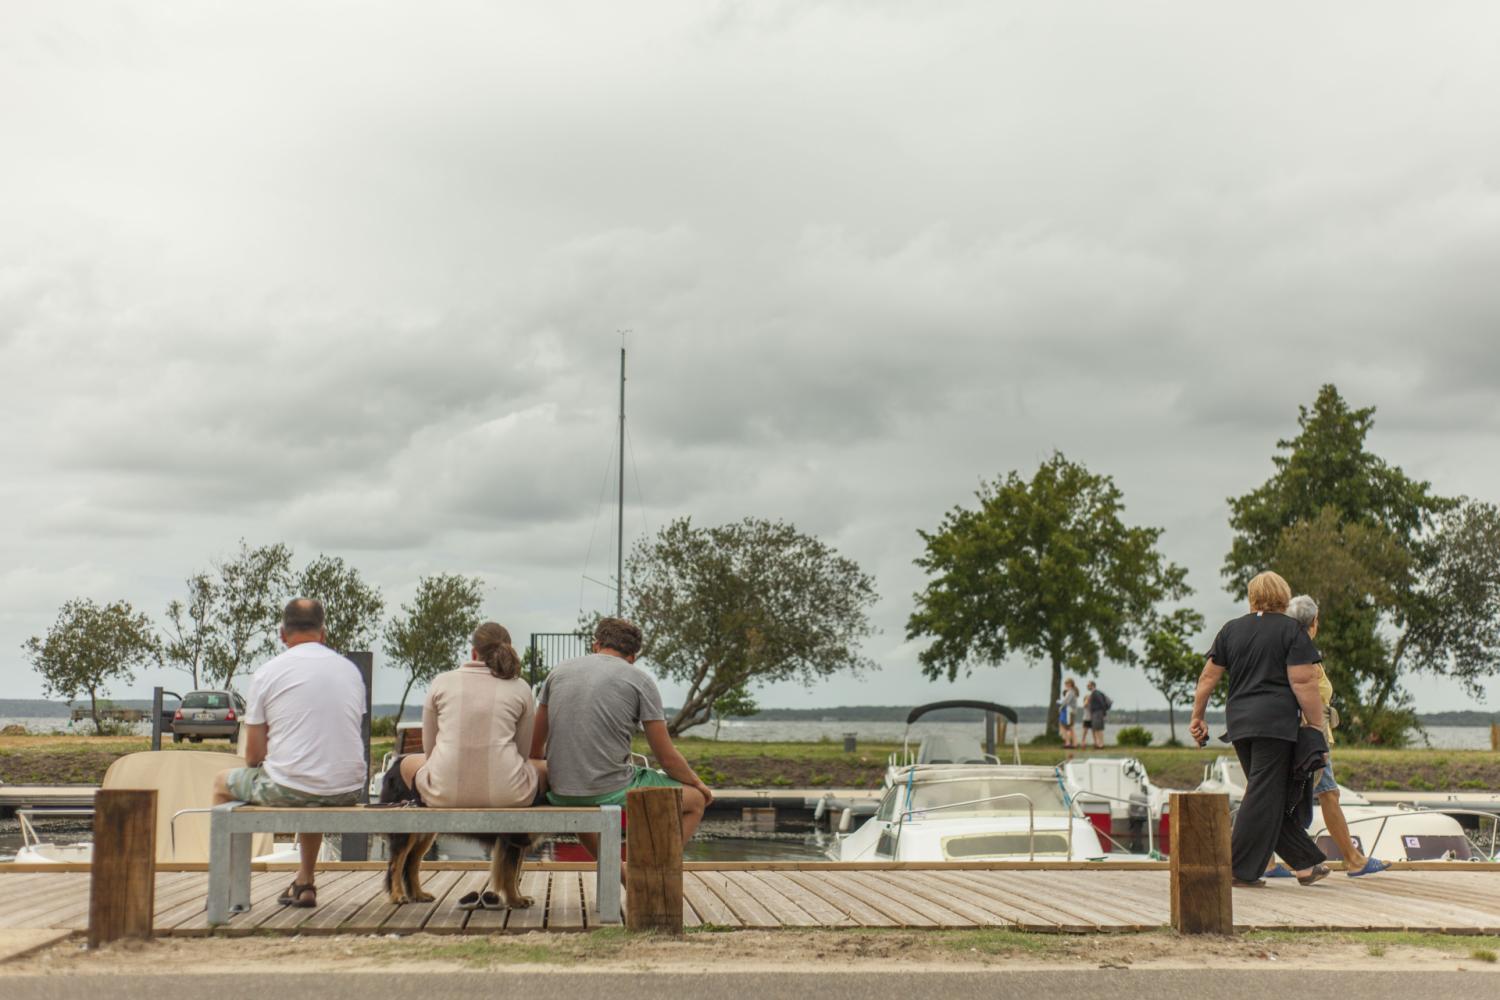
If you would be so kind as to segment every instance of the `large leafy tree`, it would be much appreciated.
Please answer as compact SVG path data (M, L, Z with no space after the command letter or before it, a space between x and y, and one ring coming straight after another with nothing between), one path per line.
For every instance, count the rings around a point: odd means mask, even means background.
M281 613L292 587L291 549L279 543L251 548L241 539L238 552L231 558L216 565L210 619L212 638L205 661L204 679L229 690L237 676L250 671L256 663L275 653Z
M1168 705L1170 742L1177 743L1175 727L1175 706L1192 700L1204 660L1202 653L1194 647L1192 639L1203 630L1204 620L1202 615L1190 609L1180 608L1155 620L1144 638L1142 666L1151 684L1163 697Z
M705 529L682 517L636 545L627 564L626 611L644 633L643 656L660 675L686 686L682 705L667 725L674 734L709 720L716 705L748 700L751 687L795 679L808 684L842 671L858 672L871 664L859 653L858 643L873 632L867 614L876 597L873 580L856 564L817 538L802 533L789 523L751 518Z
M931 578L908 622L908 638L933 640L919 655L925 676L952 680L977 664L997 665L1013 653L1050 664L1048 733L1057 734L1057 704L1064 672L1095 673L1103 655L1120 662L1135 662L1134 640L1141 636L1156 604L1188 595L1184 569L1168 561L1156 546L1163 529L1127 526L1122 520L1123 496L1112 480L1054 453L1027 482L1016 472L977 491L977 508L953 508L934 532L919 532L927 547L916 562Z
M97 700L112 682L133 683L135 669L152 661L156 655L156 640L146 615L136 613L128 602L120 601L101 606L88 599L74 599L63 606L56 621L44 637L31 637L22 646L41 678L48 696L59 695L71 701L82 693L88 693L92 720L98 733L103 731Z
M1366 449L1365 440L1373 424L1374 408L1352 409L1332 385L1324 385L1311 408L1299 408L1299 435L1278 442L1274 476L1259 488L1230 502L1234 542L1223 567L1230 592L1239 595L1252 574L1269 567L1286 577L1295 590L1311 594L1321 605L1319 641L1347 737L1390 743L1402 742L1416 721L1401 679L1413 671L1453 677L1478 698L1481 681L1500 667L1500 516L1493 505L1435 495L1428 483L1415 480Z
M298 596L318 599L324 604L329 647L342 651L368 650L377 637L385 601L378 588L365 582L357 570L347 565L342 558L320 554L301 571L295 587Z
M401 605L398 615L389 621L384 630L383 649L392 664L406 673L406 682L396 716L398 723L401 717L413 686L429 684L439 673L455 668L463 661L473 631L479 626L484 586L480 579L453 574L438 574L420 578L413 602Z

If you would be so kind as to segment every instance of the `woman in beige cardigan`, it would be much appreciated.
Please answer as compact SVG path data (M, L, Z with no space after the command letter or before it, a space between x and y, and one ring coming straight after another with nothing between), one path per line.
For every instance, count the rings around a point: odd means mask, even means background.
M529 807L546 787L546 762L528 759L535 713L534 696L520 676L521 662L505 627L489 621L474 631L469 662L438 676L429 687L423 709L423 753L405 756L400 763L402 781L419 793L424 803L434 807Z

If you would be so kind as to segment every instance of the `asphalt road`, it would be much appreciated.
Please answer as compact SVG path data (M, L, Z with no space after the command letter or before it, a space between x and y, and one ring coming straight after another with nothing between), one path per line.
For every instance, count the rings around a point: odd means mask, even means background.
M470 973L268 973L262 976L209 976L186 974L139 976L0 976L0 995L7 1000L84 1000L200 996L223 1000L265 1000L269 997L301 996L329 1000L472 1000L478 997L503 997L521 1000L578 1000L597 996L609 1000L664 1000L747 997L757 1000L996 1000L1033 1000L1038 997L1169 997L1187 1000L1263 1000L1274 996L1354 997L1364 1000L1413 1000L1417 998L1500 999L1500 972L1241 970L1058 970L1050 971L877 972L776 973L754 972L692 974L551 971Z

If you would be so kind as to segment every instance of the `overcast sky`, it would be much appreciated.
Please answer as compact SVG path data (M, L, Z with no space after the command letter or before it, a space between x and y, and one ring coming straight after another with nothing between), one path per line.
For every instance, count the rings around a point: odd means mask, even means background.
M1474 3L813 3L52 3L7 2L0 47L0 696L39 697L40 684L18 650L70 597L123 598L157 616L188 576L245 540L343 556L382 587L394 608L427 572L473 572L487 581L486 612L517 634L564 629L611 595L581 578L612 573L612 509L599 506L611 459L620 329L630 329L628 541L682 514L706 524L753 516L786 519L824 538L877 577L876 676L761 691L763 705L899 704L967 694L1027 705L1045 700L1046 671L1016 662L950 685L924 682L903 627L921 580L917 531L1011 468L1028 475L1054 448L1117 480L1134 523L1159 525L1213 626L1238 610L1218 575L1230 538L1225 500L1266 480L1274 443L1327 380L1354 404L1379 406L1372 449L1443 492L1499 500L1500 302L1500 8ZM1106 664L1101 683L1122 707L1158 705L1140 676ZM1456 684L1414 678L1420 709L1472 707ZM384 671L375 696L395 701L400 678ZM148 673L125 696L183 676Z

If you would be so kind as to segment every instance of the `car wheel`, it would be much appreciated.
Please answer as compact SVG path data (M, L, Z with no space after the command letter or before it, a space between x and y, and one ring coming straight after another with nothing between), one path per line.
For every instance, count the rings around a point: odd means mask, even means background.
M203 737L199 736L190 737L192 743L196 744L202 742Z

